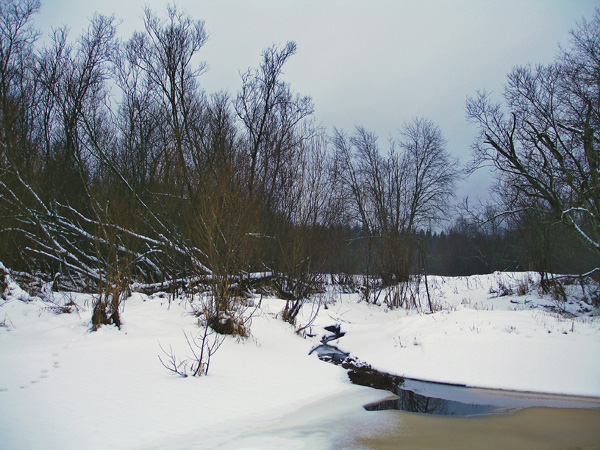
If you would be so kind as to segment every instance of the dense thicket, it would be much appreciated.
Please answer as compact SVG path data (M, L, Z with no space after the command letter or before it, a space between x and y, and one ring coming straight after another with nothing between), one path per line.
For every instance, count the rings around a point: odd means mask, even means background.
M170 5L164 17L144 8L144 28L123 42L116 39L115 18L94 15L86 31L79 37L69 37L66 28L58 28L43 47L31 20L40 7L39 0L3 0L0 4L0 108L1 115L0 170L1 258L14 269L52 277L58 285L100 292L94 311L94 323L119 323L118 306L132 281L141 289L173 289L201 284L210 285L211 301L207 311L215 328L228 322L253 272L270 272L274 289L290 301L285 316L291 323L333 250L324 236L331 227L341 222L342 199L337 164L327 147L327 138L313 122L312 99L296 94L282 78L283 66L297 50L294 42L265 49L258 67L242 74L240 92L232 98L226 93L207 94L200 85L205 65L198 58L208 35L203 24Z
M415 272L462 274L502 269L579 270L585 257L562 269L561 247L571 247L569 233L547 218L548 210L589 241L596 239L597 195L597 93L586 86L581 119L552 125L567 134L573 151L567 165L561 153L551 153L563 170L575 165L584 178L575 185L567 173L549 181L562 187L561 196L576 199L558 211L546 197L535 194L512 169L505 181L512 181L510 207L519 211L509 226L489 232L475 220L438 235L422 233L445 216L459 172L456 160L448 154L441 130L428 119L416 118L406 123L384 153L372 133L358 126L350 136L337 129L330 138L314 123L312 99L298 94L282 79L283 67L296 51L294 42L265 49L257 67L242 73L238 94L204 92L200 78L206 67L199 59L208 36L202 21L195 20L174 7L168 7L164 16L144 8L144 28L123 41L116 39L115 18L95 15L80 37L69 36L66 28L57 28L43 46L31 20L40 8L39 0L0 0L0 252L3 262L14 269L53 279L56 285L98 292L93 324L120 323L119 306L133 281L139 289L173 289L210 285L209 322L217 331L243 333L235 319L241 295L253 284L252 272L269 273L270 287L288 301L283 317L291 323L323 272L358 272L376 275L387 285L406 281ZM519 149L549 148L553 138L539 130L541 125L524 120ZM484 98L470 103L470 115L482 123L482 150L502 145L485 130L490 106ZM576 62L570 65L568 92L575 96L579 76L597 78L596 63L582 66L591 73L578 74ZM528 108L523 100L510 122L498 116L499 134L513 140L517 117ZM572 51L562 58L578 61L587 56ZM596 30L598 19L585 30Z

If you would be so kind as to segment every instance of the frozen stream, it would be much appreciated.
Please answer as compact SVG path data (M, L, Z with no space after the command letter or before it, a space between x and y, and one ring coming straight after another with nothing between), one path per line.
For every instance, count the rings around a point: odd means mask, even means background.
M493 389L473 388L459 385L425 381L407 378L376 370L369 365L357 360L330 343L345 336L338 325L325 327L333 334L323 336L321 343L312 349L310 353L315 352L321 360L342 366L347 370L350 380L355 384L389 391L395 395L364 406L369 411L396 410L414 413L454 416L471 416L506 413L525 408L553 408L600 409L600 398L590 397L544 394Z
M489 449L526 448L561 449L567 448L596 449L600 447L600 398L532 393L475 388L403 378L375 371L370 367L343 360L347 355L327 343L314 349L321 359L347 367L351 380L358 384L385 389L395 394L381 400L363 405L368 415L360 414L354 411L341 421L339 417L333 417L324 424L301 428L291 426L298 418L292 414L287 420L290 427L287 431L296 430L295 436L296 448L413 449L443 448L448 449L483 448ZM328 437L318 445L310 440L315 436Z
M406 379L396 398L382 401L366 406L370 410L378 410L378 414L386 414L387 430L380 435L357 439L355 448L443 448L448 449L481 448L492 449L527 448L562 449L567 448L600 449L600 398L595 398L539 394L471 388ZM426 414L417 414L405 412L407 410Z
M168 448L196 448L200 444L208 445L212 448L285 449L429 449L433 448L450 449L480 448L493 449L563 449L567 448L596 449L600 447L600 410L572 408L526 408L504 414L492 414L468 417L459 417L425 414L417 414L394 410L368 411L361 407L363 402L378 393L383 397L386 391L365 390L360 392L352 391L327 397L288 414L276 421L218 442L197 441L173 442ZM562 398L554 399L563 405L582 404L578 398ZM542 396L543 402L550 401L552 396Z

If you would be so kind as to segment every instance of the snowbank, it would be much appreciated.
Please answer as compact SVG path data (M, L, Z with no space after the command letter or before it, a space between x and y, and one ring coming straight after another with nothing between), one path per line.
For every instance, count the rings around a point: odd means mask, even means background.
M600 316L577 297L583 295L581 288L574 285L567 304L539 294L535 289L535 274L496 273L490 275L453 278L433 277L429 280L432 300L441 309L431 315L357 302L357 295L340 294L335 297L337 301L314 322L318 334L321 328L334 322L340 324L346 335L337 342L339 348L369 363L376 369L411 378L489 388L600 397ZM557 305L572 312L572 316L556 313ZM524 295L517 295L518 288L529 287Z
M567 319L548 310L552 301L531 291L525 296L512 295L501 297L491 293L499 283L515 282L516 275L493 275L482 277L432 279L430 288L440 310L431 315L365 304L354 294L328 293L328 309L321 308L312 328L314 338L302 338L277 317L285 303L276 299L263 299L252 320L252 336L247 339L228 338L212 360L208 377L184 379L166 371L159 362L160 344L183 356L189 354L183 333L197 332L199 326L186 301L168 302L167 298L135 294L124 303L123 328L105 327L94 333L89 332L91 296L45 291L45 299L31 297L10 279L6 300L0 299L0 434L3 448L79 449L84 448L329 448L333 439L339 446L349 437L376 433L382 417L362 410L361 405L386 397L388 393L350 384L343 369L320 361L308 351L319 342L324 327L338 322L346 335L336 344L379 369L415 378L506 389L600 396L600 318L589 311ZM59 314L55 306L68 303L78 305L71 314ZM307 320L313 307L305 306L301 320ZM572 310L586 307L574 300Z
M231 443L256 439L267 425L279 429L279 433L263 435L264 448L280 448L279 444L289 439L289 430L278 422L306 405L317 404L332 396L339 413L365 415L360 405L384 397L386 393L350 384L343 369L322 362L308 354L312 343L297 336L289 326L274 317L268 301L253 319L251 338L244 340L229 338L213 358L209 375L201 378L181 378L166 371L158 361L159 341L181 355L190 354L182 332L197 331L197 320L182 301L169 304L167 300L136 294L125 302L123 329L104 327L94 333L89 332L91 298L83 295L73 295L69 298L81 306L79 313L57 315L39 298L26 303L14 298L1 303L0 315L7 318L5 327L0 327L0 432L3 448L69 449L98 448L230 448ZM313 420L330 420L325 409L312 415Z

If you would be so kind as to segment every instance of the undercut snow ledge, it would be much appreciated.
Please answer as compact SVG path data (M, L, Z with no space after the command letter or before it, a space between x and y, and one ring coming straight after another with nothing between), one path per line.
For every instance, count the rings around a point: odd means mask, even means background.
M535 278L535 274L497 274L454 278L431 277L430 284L434 300L443 304L443 309L433 314L422 314L401 309L389 310L384 306L369 305L358 301L358 295L336 294L338 301L318 317L313 327L316 333L315 342L320 338L322 328L333 323L340 323L345 336L332 344L380 371L417 379L486 388L542 393L600 397L600 317L597 313L568 318L547 310L554 302L531 289L526 296L511 295L499 297L489 292L500 282L516 285L523 280ZM577 301L569 306L575 309Z
M346 337L339 342L339 348L368 363L378 370L411 378L485 388L600 397L600 336L597 323L575 322L575 332L561 330L571 328L571 322L567 323L550 314L526 311L459 311L449 314L437 313L432 315L400 317L392 325L379 322L378 326L383 332L377 335L369 332L368 324L356 328L356 333L350 325ZM405 347L397 346L398 341L405 342Z

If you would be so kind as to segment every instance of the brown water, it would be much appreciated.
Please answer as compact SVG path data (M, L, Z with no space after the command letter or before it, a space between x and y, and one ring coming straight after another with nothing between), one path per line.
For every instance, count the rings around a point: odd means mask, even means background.
M583 409L526 408L512 413L471 417L466 418L428 415L411 413L400 411L382 411L370 413L386 415L381 417L390 425L384 433L366 438L359 438L351 443L345 443L342 448L369 449L531 449L600 449L600 411Z
M527 450L546 449L600 449L600 398L542 394L485 389L428 382L400 377L390 374L379 372L371 367L349 359L347 354L338 355L339 349L325 343L315 349L321 359L340 364L348 370L349 378L353 383L393 392L394 396L364 406L370 416L360 424L353 424L345 434L333 439L336 444L326 448L347 449L511 449ZM310 435L316 431L307 429L303 434ZM329 431L336 430L334 425Z

